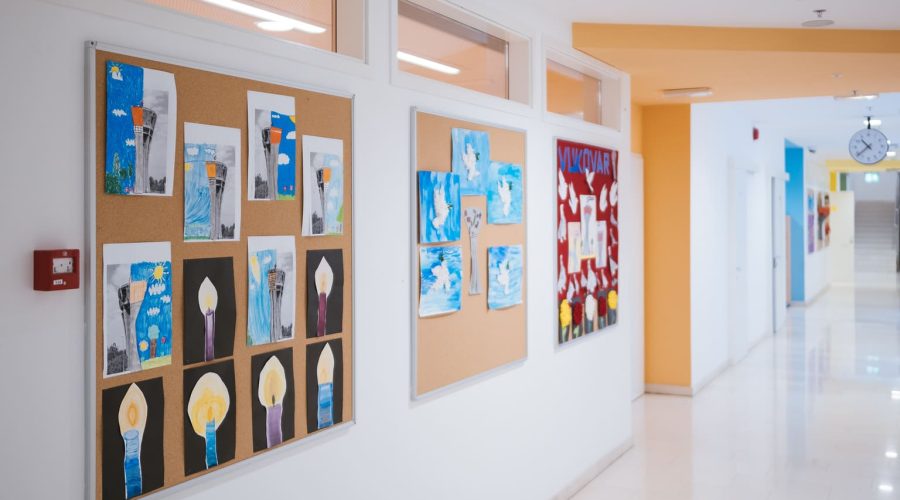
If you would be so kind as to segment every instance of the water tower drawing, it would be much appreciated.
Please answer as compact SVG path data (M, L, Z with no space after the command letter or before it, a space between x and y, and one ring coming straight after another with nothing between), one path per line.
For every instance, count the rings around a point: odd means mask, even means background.
M270 342L276 342L282 338L281 312L282 298L286 273L276 266L268 271L268 285L271 305L270 314Z
M227 174L227 167L224 163L216 161L206 161L206 170L209 183L210 211L210 232L209 236L210 240L217 240L222 238L221 210L225 187Z
M134 193L145 193L150 191L149 174L149 153L157 118L157 113L151 109L141 106L131 106L132 118L134 130L135 156L135 164Z
M266 127L261 130L266 162L267 176L267 198L270 200L276 200L277 184L277 172L279 149L282 136L282 129L278 127Z

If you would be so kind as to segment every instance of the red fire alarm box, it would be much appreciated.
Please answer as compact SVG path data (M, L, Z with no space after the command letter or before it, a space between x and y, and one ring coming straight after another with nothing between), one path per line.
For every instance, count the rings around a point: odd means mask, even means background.
M53 291L79 288L79 249L61 249L57 250L34 250L34 280L33 289L39 291Z

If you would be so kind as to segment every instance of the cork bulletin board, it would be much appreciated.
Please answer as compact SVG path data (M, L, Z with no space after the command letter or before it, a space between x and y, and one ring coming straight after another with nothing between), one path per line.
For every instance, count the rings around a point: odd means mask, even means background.
M334 431L354 420L353 395L353 97L272 83L235 73L89 42L87 50L87 214L86 235L88 346L87 400L88 498L132 498L155 492L225 469L264 452ZM108 60L173 74L177 91L177 121L168 124L175 127L175 166L171 196L129 196L106 193L107 64ZM170 245L171 315L171 364L110 375L104 367L104 244L164 242ZM184 124L190 122L239 129L242 172L239 188L240 234L231 241L185 242L185 171ZM293 97L295 103L297 192L293 199L272 201L248 201L248 90ZM248 237L293 236L295 286L293 335L276 342L248 346L248 273ZM233 310L215 313L234 324L233 344L221 349L217 336L214 360L184 363L192 355L184 344L187 314L197 309L197 294L189 297L185 291L192 278L184 264L189 261L212 258L226 264L225 272L233 275ZM301 236L304 194L301 185L303 162L302 135L342 140L343 150L343 234ZM207 436L206 462L189 463L189 453L204 453L202 435L198 446L187 412L189 392L202 372L213 372L231 388L230 405L218 423L218 460L210 467ZM318 336L308 311L316 311L307 296L314 279L307 273L307 254L318 263L324 254L343 260L334 288L343 306L337 315L339 329ZM123 475L123 415L119 401L135 386L145 398L146 421L139 444L142 489L128 490L128 452L126 444ZM263 362L276 358L288 388L282 390L278 439L268 444L268 426L259 427L258 422L267 423L268 413L261 403ZM334 358L328 425L316 424L317 409L321 411L321 393L317 404L316 362L327 345ZM218 292L219 308L224 309L222 291Z
M411 195L412 221L412 336L413 353L412 398L418 399L490 371L524 360L527 355L527 331L525 267L526 257L526 219L524 209L524 193L526 165L526 131L479 123L430 113L412 108L413 133ZM422 224L429 224L431 215L423 213L421 172L441 172L451 172L451 158L454 146L454 129L485 133L492 162L512 164L520 168L520 219L517 223L490 223L488 215L488 196L463 195L459 212L450 212L450 217L461 216L458 241L451 238L438 243L422 243ZM461 290L458 310L422 316L422 302L423 275L428 276L430 264L422 267L422 249L459 247L461 255ZM521 248L521 301L501 308L489 308L489 288L497 286L490 268L490 247L516 246ZM466 214L468 209L478 209L482 215L473 252ZM480 293L470 294L473 255L477 258L476 268L481 287Z

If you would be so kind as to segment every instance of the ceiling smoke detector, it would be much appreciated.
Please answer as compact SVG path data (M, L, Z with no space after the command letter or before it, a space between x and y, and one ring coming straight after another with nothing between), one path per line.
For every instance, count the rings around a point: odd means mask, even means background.
M817 9L813 11L816 14L817 18L803 22L801 25L804 27L812 28L816 28L830 26L834 24L834 20L824 19L823 16L827 9Z

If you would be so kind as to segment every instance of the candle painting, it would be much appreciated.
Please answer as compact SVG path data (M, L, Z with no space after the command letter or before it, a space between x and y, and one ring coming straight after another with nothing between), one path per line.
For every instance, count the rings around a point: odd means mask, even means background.
M248 157L248 200L293 200L296 196L296 155L297 151L295 105L295 97L249 91L247 95L248 109L249 152Z
M104 377L154 368L171 364L172 332L171 245L167 242L154 243L106 244L103 248L103 275Z
M461 247L455 246L419 247L419 269L420 273L419 294L419 308L418 313L420 317L427 317L461 310L462 268Z
M434 243L456 241L460 240L461 217L460 176L453 173L430 171L418 171L418 187L419 239L420 243Z
M280 444L294 438L295 398L293 371L293 351L289 348L257 355L251 357L251 381L252 429L253 451L257 452Z
M106 65L106 157L104 190L107 194L172 196L174 179L177 98L174 74L109 60Z
M237 129L192 123L184 123L184 241L231 241L240 239L241 193L241 130Z
M490 146L488 133L459 128L453 128L451 132L452 150L452 158L451 162L452 172L459 176L462 195L485 195L488 181L488 168L490 161Z
M303 197L303 216L301 226L303 236L338 235L343 234L344 217L343 140L303 135L302 140L303 162L303 192L310 194Z
M164 407L162 378L157 378L111 388L102 391L102 450L102 499L127 499L139 496L159 488L163 485L163 441Z
M272 236L268 237L248 237L248 310L247 345L258 345L282 341L294 338L296 279L295 241L293 236Z
M523 191L522 168L517 165L507 163L491 162L489 172L487 186L487 223L492 224L518 224L522 222L523 202Z
M184 423L184 474L189 475L220 465L233 459L235 455L235 428L234 368L231 360L214 364L186 370L183 377L185 418Z
M307 429L309 433L335 425L343 421L343 353L341 339L325 342L315 343L307 346L306 359L306 387Z
M496 246L488 248L488 264L489 268L488 277L488 309L501 309L514 306L522 303L523 259L522 246L517 244L512 246Z
M233 260L230 256L220 258L188 259L184 260L183 277L183 324L184 328L183 363L187 365L231 356L233 352L236 320L236 308L234 282Z
M307 250L306 262L307 296L306 325L306 338L313 338L335 333L342 333L343 326L344 276L343 253L342 249Z

